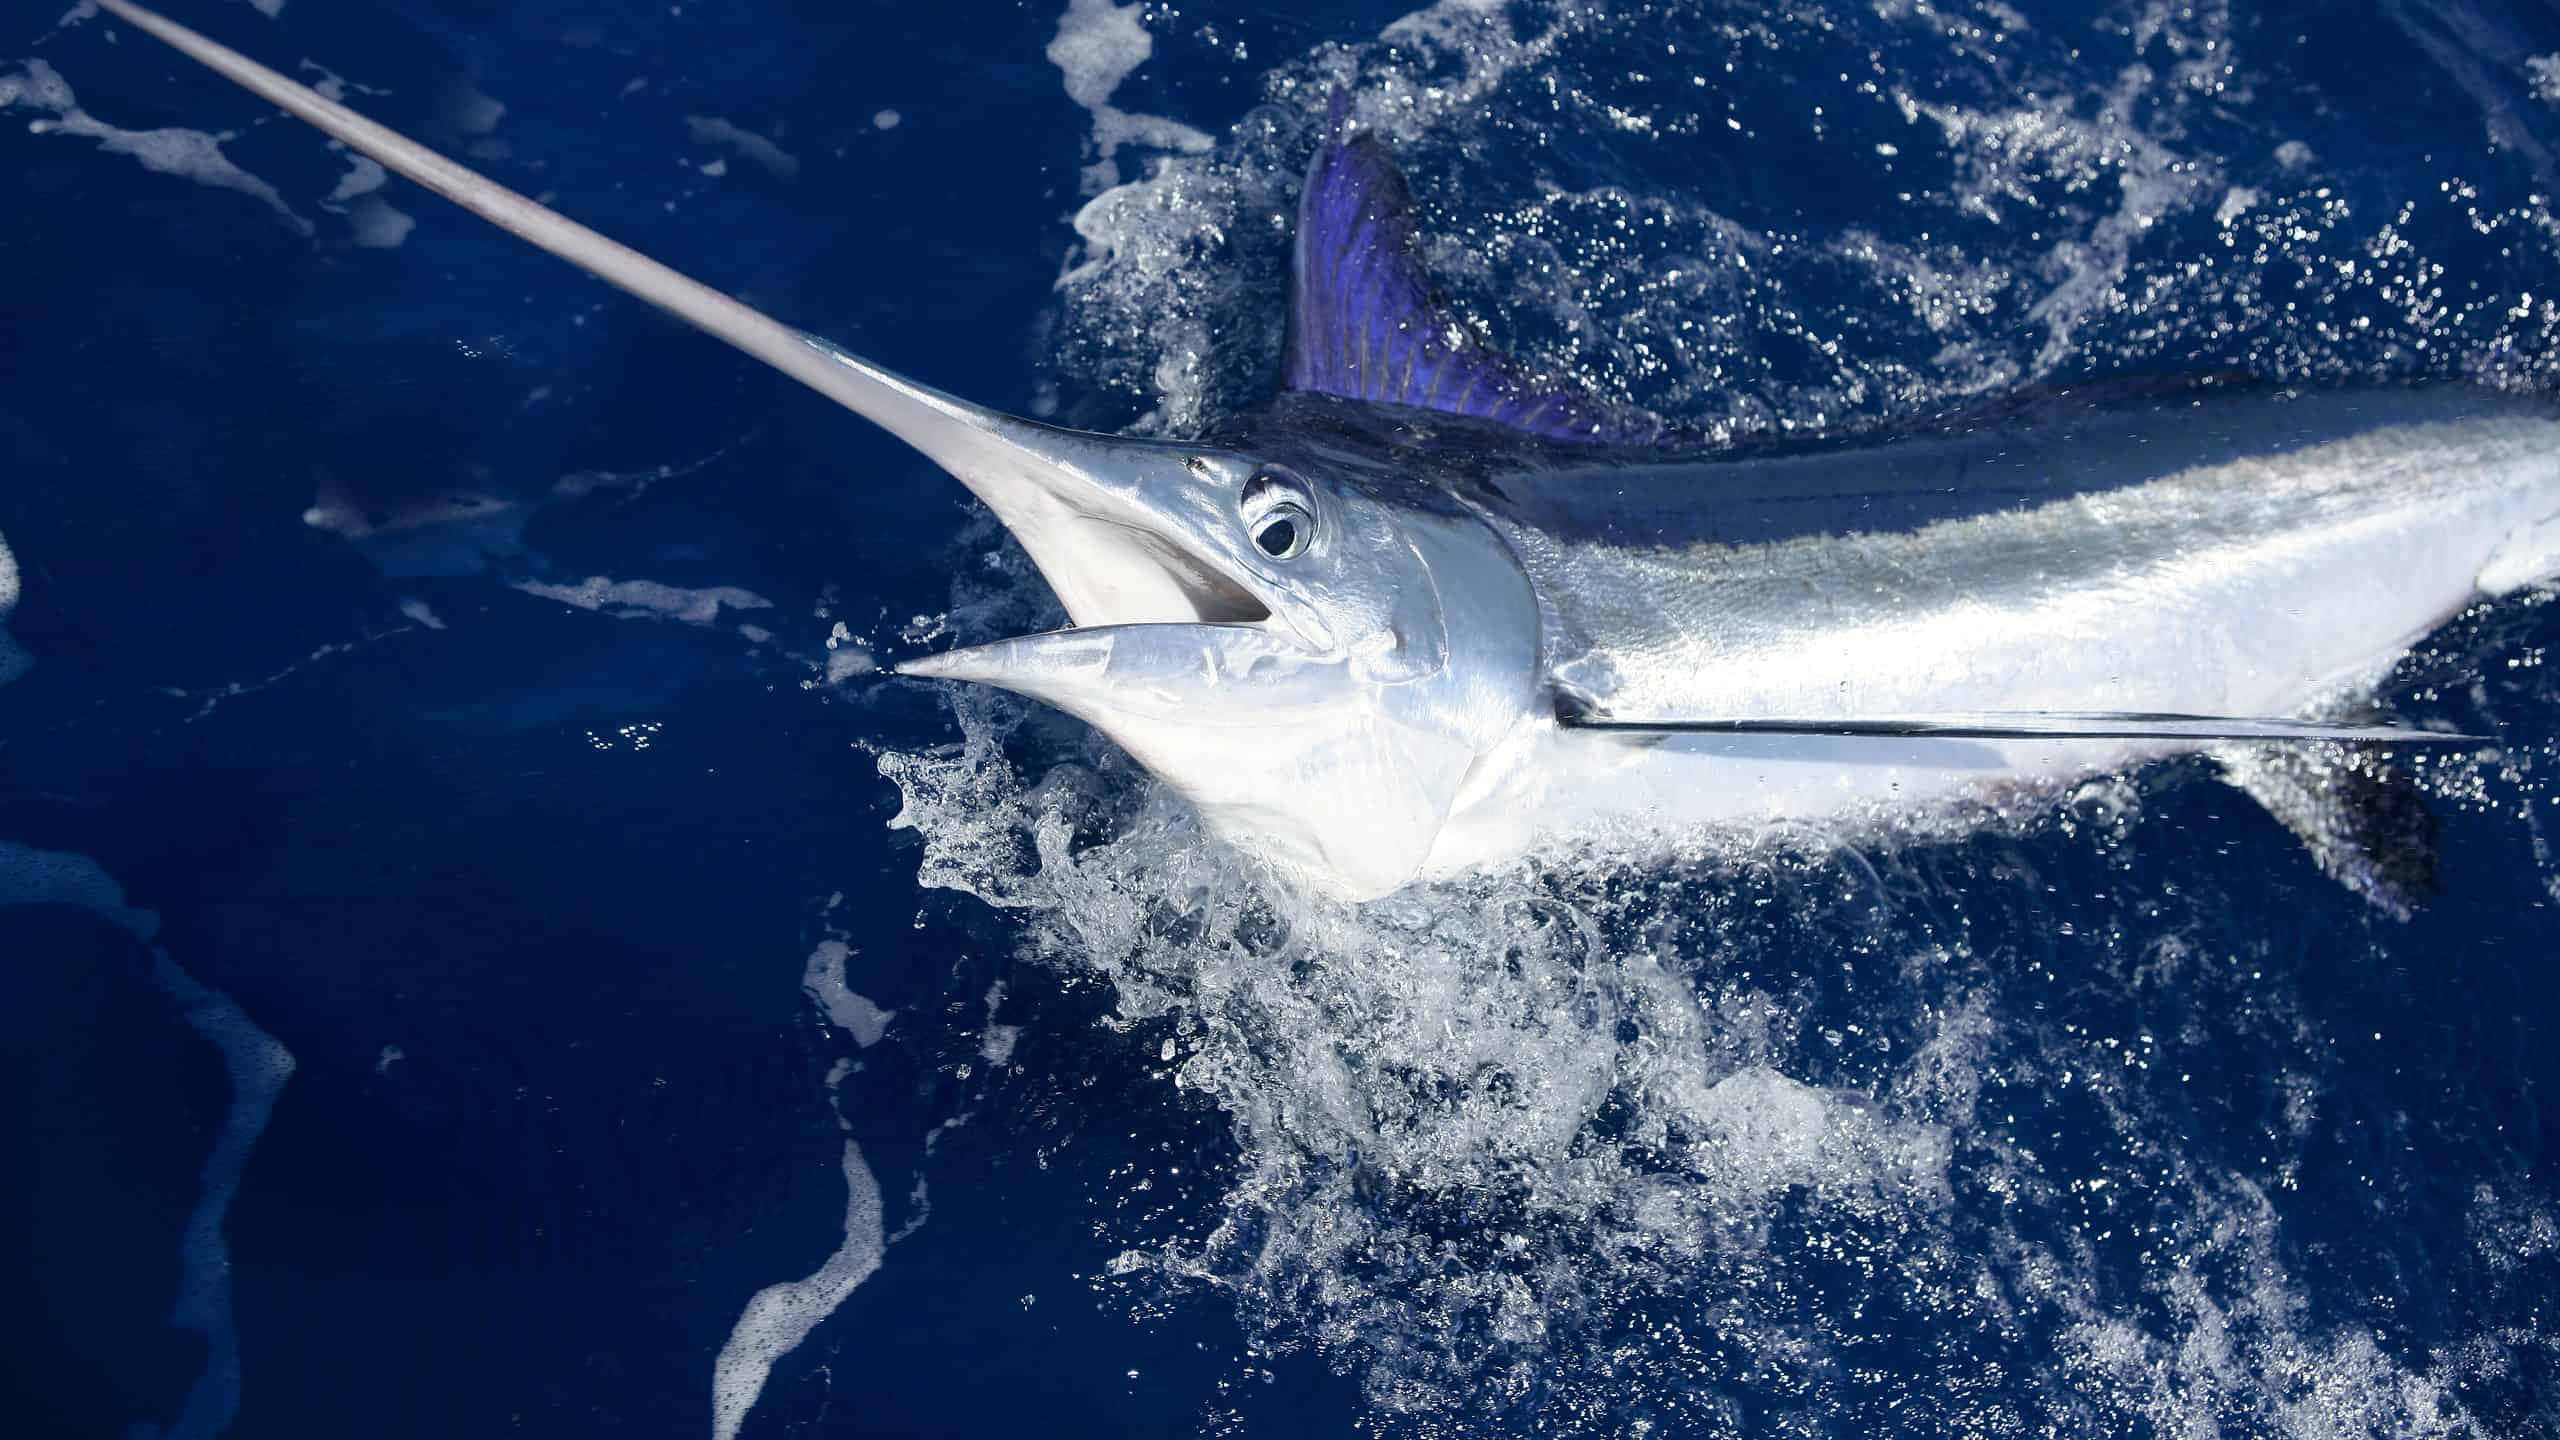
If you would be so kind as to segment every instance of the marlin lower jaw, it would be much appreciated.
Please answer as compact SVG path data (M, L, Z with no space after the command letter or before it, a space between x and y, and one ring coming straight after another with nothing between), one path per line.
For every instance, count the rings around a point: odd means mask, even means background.
M1210 831L1294 875L1351 900L1387 893L1411 879L1440 820L1430 794L1414 785L1416 767L1377 741L1378 716L1348 658L1312 651L1276 622L1254 623L1150 623L1082 627L994 642L902 663L899 673L988 683L1042 701L1087 722L1188 801ZM1340 816L1325 807L1344 793L1361 796L1365 814Z
M966 647L902 662L894 668L903 675L990 684L1045 701L1101 725L1103 712L1139 712L1204 719L1222 707L1218 701L1252 693L1262 705L1287 706L1290 681L1335 658L1310 642L1247 585L1160 530L1074 506L1053 493L1039 491L991 505L1068 610L1071 628Z
M990 684L1054 705L1126 742L1133 726L1187 725L1224 730L1287 725L1292 715L1338 698L1343 661L1310 649L1274 621L1253 622L1148 622L1078 627L991 642L904 661L894 668L902 675Z

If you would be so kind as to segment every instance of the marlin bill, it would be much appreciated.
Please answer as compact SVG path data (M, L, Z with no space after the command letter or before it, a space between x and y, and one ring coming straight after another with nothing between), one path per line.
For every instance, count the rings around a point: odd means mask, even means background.
M1027 552L1073 625L906 662L903 673L999 685L1080 716L1187 799L1215 833L1305 887L1353 901L1574 846L1674 855L1721 831L1838 837L1956 823L1991 799L2043 795L2162 756L2202 750L2314 847L2324 869L2390 910L2422 899L2432 870L2432 822L2405 777L2369 747L2474 742L2373 714L2372 688L2413 643L2468 605L2560 573L2560 403L2465 384L2299 393L2229 377L2135 381L2025 394L1873 435L1713 450L1536 376L1449 319L1415 257L1415 205L1392 159L1335 98L1298 202L1282 387L1269 406L1184 443L1079 433L1002 415L904 379L625 248L129 0L100 5L395 171L800 380L914 446L983 500Z

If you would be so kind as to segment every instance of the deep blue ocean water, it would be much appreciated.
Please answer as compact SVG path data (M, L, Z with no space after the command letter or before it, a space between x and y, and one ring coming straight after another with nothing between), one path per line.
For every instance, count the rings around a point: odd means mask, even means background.
M2547 1435L2560 1433L2560 1052L2553 1047L2560 618L2536 596L2483 607L2427 642L2389 698L2501 742L2425 769L2443 857L2436 900L2403 924L2353 898L2203 761L2159 766L1956 842L1520 873L1349 914L1271 894L1119 756L1054 716L883 677L880 664L1055 614L1021 559L946 477L821 400L325 143L117 25L25 10L0 71L6 383L0 385L1 977L6 1434L463 1435L759 1435ZM1544 366L1719 438L1883 420L2042 381L2237 368L2304 385L2439 375L2560 384L2560 13L2545 5L1467 5L670 5L200 2L178 16L715 285L938 387L1073 424L1183 434L1260 400L1274 376L1287 205L1336 87L1411 170L1453 303Z

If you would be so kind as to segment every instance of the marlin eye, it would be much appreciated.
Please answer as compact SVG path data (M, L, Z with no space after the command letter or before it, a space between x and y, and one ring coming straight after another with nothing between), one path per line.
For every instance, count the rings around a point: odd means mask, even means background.
M1292 559L1303 553L1314 536L1315 520L1309 511L1294 501L1280 501L1251 522L1251 534L1256 546L1268 556L1282 560Z
M1316 542L1318 531L1316 500L1304 481L1283 467L1272 465L1261 468L1242 489L1238 503L1246 529L1256 547L1271 559L1287 561L1302 555Z

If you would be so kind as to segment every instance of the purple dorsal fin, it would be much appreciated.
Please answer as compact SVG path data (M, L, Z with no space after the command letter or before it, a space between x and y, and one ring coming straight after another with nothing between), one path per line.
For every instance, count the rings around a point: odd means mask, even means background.
M1555 440L1603 442L1621 438L1597 406L1573 389L1535 383L1517 362L1481 344L1438 305L1414 250L1415 208L1409 186L1383 146L1366 134L1343 138L1344 97L1337 92L1327 124L1328 139L1314 158L1302 192L1294 249L1288 344L1282 382L1289 388L1356 400L1419 407L1489 420Z

